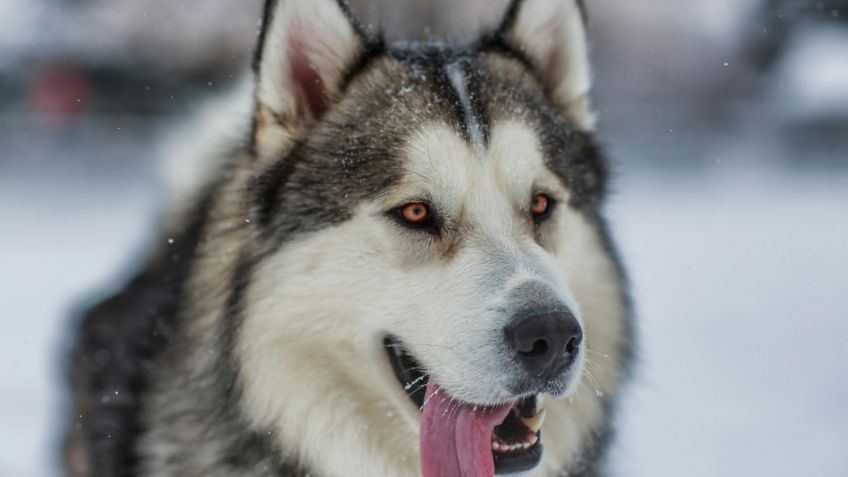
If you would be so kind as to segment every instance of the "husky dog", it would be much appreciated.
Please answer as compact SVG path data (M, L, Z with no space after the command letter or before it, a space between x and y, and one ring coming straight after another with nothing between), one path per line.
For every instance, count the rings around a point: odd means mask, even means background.
M74 349L72 369L73 411L65 447L66 467L72 476L372 476L477 477L521 473L528 476L597 475L603 472L603 452L611 434L611 414L629 368L632 340L625 282L600 210L603 202L607 168L592 135L593 118L588 99L590 80L582 5L576 0L515 0L498 28L469 45L418 43L389 45L367 34L338 0L269 0L254 62L255 86L251 126L178 219L169 221L155 255L123 290L86 313Z

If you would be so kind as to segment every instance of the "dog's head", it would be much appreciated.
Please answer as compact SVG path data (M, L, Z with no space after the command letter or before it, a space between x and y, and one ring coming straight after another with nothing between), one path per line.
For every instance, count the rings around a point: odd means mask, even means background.
M342 4L332 0L269 0L255 65L257 80L249 197L252 257L236 350L246 412L255 426L279 430L280 441L319 468L344 475L393 475L401 468L417 469L418 459L410 459L410 439L419 439L424 475L482 475L535 469L541 461L542 394L575 398L590 351L605 356L593 372L587 424L564 438L560 429L544 430L556 444L548 468L563 464L600 422L600 394L614 390L617 373L614 363L623 327L620 277L598 212L606 171L591 136L593 118L588 106L589 73L582 11L576 0L517 0L512 3L500 28L470 45L415 44L387 46L365 35ZM347 442L330 451L328 431L349 442L357 432L364 447ZM560 405L557 417L577 421Z

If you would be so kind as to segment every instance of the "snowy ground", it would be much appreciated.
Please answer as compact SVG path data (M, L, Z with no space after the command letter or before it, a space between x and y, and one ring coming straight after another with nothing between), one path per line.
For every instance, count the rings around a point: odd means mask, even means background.
M625 408L617 465L622 476L848 476L848 346L848 319L848 177L808 176L727 170L681 182L656 177L623 182L615 218L625 257L631 266L640 321L642 360L631 399Z
M839 477L848 473L848 315L848 169L828 167L807 170L782 166L789 152L768 150L736 138L706 136L679 140L677 134L642 142L631 135L609 134L620 172L610 214L632 276L639 317L641 364L621 418L621 434L614 454L618 476L683 476L750 475ZM61 358L67 337L69 312L97 292L117 285L143 252L157 204L146 127L135 124L92 124L82 134L38 141L33 128L16 126L8 117L0 131L0 303L7 329L0 336L0 476L56 476L54 464L63 400ZM678 152L699 154L698 168L669 166ZM663 155L662 160L646 161L641 155ZM763 156L758 160L741 160L742 155ZM667 145L658 149L643 147L646 143Z

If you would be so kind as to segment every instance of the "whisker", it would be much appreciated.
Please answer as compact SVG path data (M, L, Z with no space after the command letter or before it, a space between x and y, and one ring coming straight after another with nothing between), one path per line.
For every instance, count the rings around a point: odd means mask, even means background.
M603 396L603 392L600 387L597 381L594 377L591 372L587 367L584 374L588 378L594 389L596 396L601 397Z
M429 374L425 373L423 375L411 382L404 385L402 389L396 395L407 394L414 394L427 386L427 383L423 382L424 380L429 378Z

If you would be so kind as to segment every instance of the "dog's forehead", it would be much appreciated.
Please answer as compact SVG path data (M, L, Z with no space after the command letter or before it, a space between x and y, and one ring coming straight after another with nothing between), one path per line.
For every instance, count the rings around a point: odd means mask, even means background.
M535 186L554 190L559 185L558 178L547 168L537 131L517 120L503 120L491 125L488 140L483 146L468 140L449 124L438 122L427 123L410 136L401 154L405 172L400 188L422 195L435 195L434 200L451 203L467 202L482 196L481 192L488 192L488 200L494 194L500 194L511 200L524 201Z

